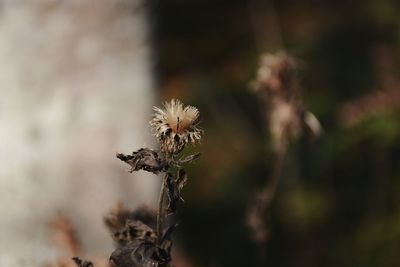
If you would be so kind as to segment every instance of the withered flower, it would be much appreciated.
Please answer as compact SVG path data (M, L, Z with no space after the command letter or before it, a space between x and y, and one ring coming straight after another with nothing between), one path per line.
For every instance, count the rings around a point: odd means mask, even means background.
M300 137L302 133L306 133L315 138L321 134L322 129L317 118L310 112L305 107L297 75L298 64L296 60L284 51L274 53L267 53L260 56L259 67L256 78L251 84L253 91L257 93L264 107L265 113L272 139L272 144L275 151L281 151L285 150L289 142Z
M268 227L265 214L267 210L270 206L276 192L284 165L285 157L289 147L290 142L297 140L303 133L315 138L320 135L322 130L321 126L318 120L312 113L308 111L304 103L297 73L299 66L298 62L291 56L283 51L275 53L267 53L260 56L259 66L255 80L251 84L252 90L256 93L261 103L270 135L272 148L274 155L270 176L263 189L255 194L249 202L246 219L254 240L258 243L261 251L265 251L265 245L269 235Z
M159 140L161 151L165 153L174 154L178 153L189 143L193 144L201 140L202 130L198 127L199 121L198 121L200 113L197 108L192 106L185 106L178 100L174 99L169 102L164 102L164 108L154 107L155 112L151 121L150 124L153 129L154 134Z
M297 65L296 61L285 52L281 51L276 53L266 53L261 55L259 62L259 67L255 81L252 82L252 89L257 92L261 92L263 91L270 94L280 94L288 96L286 97L291 97L290 94L297 94L296 77L295 72L296 74Z

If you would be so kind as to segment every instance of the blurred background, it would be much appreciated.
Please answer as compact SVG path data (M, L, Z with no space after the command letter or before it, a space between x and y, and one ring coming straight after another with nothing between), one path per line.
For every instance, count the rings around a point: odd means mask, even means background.
M176 266L400 266L400 34L400 4L390 0L338 1L186 0L153 1L115 0L62 1L58 0L14 1L2 0L0 6L0 138L0 227L0 266L41 266L63 254L52 244L49 223L60 211L75 225L88 257L100 254L107 258L112 249L112 242L100 219L119 199L131 208L144 203L154 207L160 179L142 172L130 175L126 167L115 159L115 152L130 152L144 146L155 146L148 124L152 106L175 97L200 109L205 134L201 145L191 149L202 152L201 158L188 169L189 181L184 191L185 204L180 206L179 217L181 223L175 234ZM285 50L300 61L299 77L305 104L319 119L325 132L317 139L300 138L288 147L276 193L265 215L268 226L268 238L262 249L251 238L246 222L247 206L255 191L265 185L273 168L274 156L271 152L268 126L256 95L249 88L249 83L255 78L260 54Z

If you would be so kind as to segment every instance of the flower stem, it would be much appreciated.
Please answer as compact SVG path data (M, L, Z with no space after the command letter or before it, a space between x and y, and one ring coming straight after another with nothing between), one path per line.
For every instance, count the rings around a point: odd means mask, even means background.
M164 218L164 207L163 207L165 192L165 188L166 180L168 176L168 173L166 173L162 180L161 187L159 195L158 207L157 218L157 231L156 229L157 237L157 244L160 245L162 237L162 233Z

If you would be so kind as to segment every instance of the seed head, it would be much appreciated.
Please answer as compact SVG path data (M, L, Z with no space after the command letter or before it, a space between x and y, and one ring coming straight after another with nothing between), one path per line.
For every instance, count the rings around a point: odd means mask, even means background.
M199 121L198 121L200 113L197 108L192 106L185 106L178 100L174 99L169 102L164 102L164 108L154 107L155 112L151 121L150 124L156 137L157 137L160 144L160 148L162 152L174 154L179 152L184 148L186 144L199 142L203 131L198 127Z

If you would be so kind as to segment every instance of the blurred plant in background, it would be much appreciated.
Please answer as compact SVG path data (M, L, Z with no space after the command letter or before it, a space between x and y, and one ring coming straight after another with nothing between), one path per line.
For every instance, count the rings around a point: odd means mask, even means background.
M268 237L268 227L265 218L269 207L277 189L278 183L281 175L285 157L290 143L297 140L303 132L307 132L313 137L319 136L321 132L321 127L319 122L313 114L305 109L299 86L297 74L297 64L295 60L286 53L281 51L274 54L263 54L260 58L260 66L257 72L257 77L252 83L252 89L258 94L271 140L273 166L266 184L263 189L259 189L252 198L249 204L247 218L247 223L252 233L253 239L259 244L261 256L265 254L265 248Z
M400 261L396 253L400 246L399 224L400 212L400 131L399 104L397 100L400 54L400 30L397 16L400 6L397 2L375 0L346 2L340 1L259 1L184 1L175 0L167 2L154 0L150 8L154 17L153 32L157 64L155 69L162 98L181 97L188 99L202 110L207 136L202 143L202 156L190 172L201 174L202 180L193 181L186 189L187 204L181 212L185 225L176 230L180 242L195 266L257 266L257 247L251 240L245 221L247 204L256 187L263 188L274 167L274 158L268 149L272 137L265 135L269 130L259 109L259 98L250 91L244 90L257 73L259 55L266 51L290 51L291 56L298 59L297 83L301 84L303 104L318 118L324 129L324 134L313 142L302 138L292 142L283 162L280 184L267 214L269 239L265 251L265 266L398 266Z

